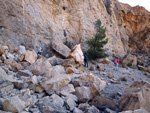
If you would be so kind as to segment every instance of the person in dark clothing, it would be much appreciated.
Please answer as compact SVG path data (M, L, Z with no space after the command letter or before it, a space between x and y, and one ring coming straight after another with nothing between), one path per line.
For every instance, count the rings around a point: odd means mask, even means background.
M84 55L84 66L87 67L88 67L88 58L86 52Z

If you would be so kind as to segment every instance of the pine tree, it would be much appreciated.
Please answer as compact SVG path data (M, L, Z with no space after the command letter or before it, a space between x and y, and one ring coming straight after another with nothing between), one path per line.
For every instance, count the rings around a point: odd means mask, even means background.
M101 26L101 21L99 20L98 19L95 23L95 27L96 33L94 38L88 40L87 43L89 46L89 48L87 52L90 59L94 59L107 57L108 55L107 56L106 51L107 50L103 49L104 45L106 45L108 41L108 39L105 39L106 36L105 31L107 30L102 27L104 26Z

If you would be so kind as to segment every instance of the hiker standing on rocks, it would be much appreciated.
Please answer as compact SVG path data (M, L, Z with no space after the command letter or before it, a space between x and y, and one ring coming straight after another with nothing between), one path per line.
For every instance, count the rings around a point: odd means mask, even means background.
M115 65L114 70L118 71L118 67L120 62L118 58L116 58L114 59L114 63Z
M41 55L42 53L42 47L38 47L37 45L38 51L38 53L36 54Z
M84 66L87 67L88 67L88 58L86 53L84 53Z

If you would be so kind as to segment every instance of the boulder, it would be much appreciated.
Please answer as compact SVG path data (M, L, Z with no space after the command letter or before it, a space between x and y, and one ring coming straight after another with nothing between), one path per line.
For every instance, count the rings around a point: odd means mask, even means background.
M11 113L13 112L1 111L0 109L0 113Z
M81 45L79 44L75 46L71 51L68 57L67 55L67 58L74 58L76 62L76 63L81 64L85 63L84 62L84 58L83 53L81 49Z
M108 78L111 78L109 79L114 78L114 74L110 72L108 74Z
M73 113L83 113L83 111L77 108L76 107L73 111Z
M60 58L59 58L55 56L51 57L47 59L51 64L53 66L59 65L65 60Z
M92 106L88 108L85 110L85 113L100 113L100 111L94 106Z
M36 60L37 59L37 55L35 51L33 50L31 51L27 50L25 56L25 61L30 62L28 63L33 64Z
M98 59L98 61L99 63L108 64L111 62L108 58L100 58L102 59Z
M0 58L4 61L7 59L5 55L6 54L2 54L2 58Z
M59 76L54 76L54 77L50 79L45 81L45 80L40 82L42 86L48 94L52 94L57 91L61 89L67 85L68 85L68 84L71 80L69 75L61 75Z
M134 82L130 87L126 89L123 95L119 100L119 107L120 111L134 110L143 108L149 112L150 112L150 97L149 99L150 95L150 83L141 81L142 82L138 81L136 82Z
M78 101L78 97L76 95L63 91L59 93L61 94L60 95L64 98L72 98L76 103Z
M14 59L15 58L13 54L9 53L7 53L6 56L8 59Z
M66 74L67 74L77 73L75 74L79 73L81 72L77 69L72 67L68 67L66 70Z
M91 73L89 73L82 75L79 79L80 83L79 81L80 87L82 85L86 86L90 86L94 84L95 84L96 88L99 92L105 88L106 84L107 83L99 78L100 77L95 76Z
M83 111L84 111L91 106L87 103L82 103L80 104L79 104L78 108Z
M147 71L147 70L144 66L138 65L139 70L143 71Z
M137 57L133 55L129 55L125 57L122 61L123 64L130 66L131 65L132 66L136 66L137 64Z
M23 110L25 107L25 102L21 100L18 96L13 96L15 97L11 97L5 100L2 104L4 110L7 111L13 112L16 113L23 111Z
M8 76L6 72L5 73L5 69L4 71L0 66L0 80L5 80L7 77Z
M72 84L68 84L68 85L61 89L61 94L63 94L63 92L72 93L76 92L75 91L74 86Z
M75 92L76 90L75 95L78 97L78 101L81 102L86 102L91 99L91 92L89 87L82 86L80 87L75 88Z
M67 73L66 72L63 66L59 65L55 66L52 67L51 75L54 76L59 75Z
M20 63L24 68L28 68L26 67L30 66L30 63L25 61L20 62Z
M92 100L92 104L100 110L102 110L108 108L112 110L116 110L117 106L117 103L112 99L108 97L101 95L103 96L98 96Z
M51 71L52 67L48 60L44 59L40 58L42 59L39 59L33 64L27 67L27 69L32 71L34 73L32 74L39 75L45 74L50 71Z
M139 70L144 71L150 73L150 67L146 67L138 65Z
M90 64L89 70L91 71L95 71L96 69L95 65L94 64Z
M65 45L61 42L57 40L55 40L52 42L52 46L51 46L53 50L54 50L62 56L66 58L69 54L70 53L70 49Z
M25 54L21 55L19 59L21 63L24 59L25 57Z
M102 71L106 70L105 69L104 65L102 64L97 64L97 70Z
M25 102L25 107L33 105L35 105L35 104L37 101L37 97L34 95L32 95L30 90L28 89L22 89L19 93L19 98Z
M55 94L53 94L53 95L49 97L50 96L43 97L45 98L40 99L38 103L42 113L66 113L66 111L63 106L64 104L64 102L62 98Z
M141 109L137 109L133 111L129 110L131 111L124 111L118 113L149 113L149 112L142 108Z
M66 108L71 111L73 111L73 110L76 106L76 105L75 101L71 98L67 98L65 101Z
M20 70L23 69L23 66L12 59L6 59L4 62L5 64L10 65L13 71L15 71L15 72Z
M72 81L74 86L77 88L75 88L76 92L75 93L76 95L79 99L79 101L84 102L85 102L93 98L99 94L100 94L101 90L103 90L106 85L106 82L97 77L90 73L83 75L79 78Z
M76 67L76 64L74 59L72 58L68 58L70 59L66 59L60 64L66 68L69 67Z
M9 49L8 46L0 46L0 55L4 54L6 57L6 53L7 53Z
M1 94L5 94L11 92L13 90L14 86L14 84L13 86L11 82L4 82L4 83L0 85L0 92Z
M81 73L85 72L86 70L86 68L82 65L80 65L78 69L80 72Z
M29 70L19 70L17 74L18 78L20 76L24 76L31 77L33 75L31 71Z
M19 54L26 54L26 50L25 46L20 45L18 50Z

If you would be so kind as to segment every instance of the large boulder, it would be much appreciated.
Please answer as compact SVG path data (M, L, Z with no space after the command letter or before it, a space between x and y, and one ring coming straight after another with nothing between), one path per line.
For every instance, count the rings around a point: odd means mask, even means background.
M133 110L134 110L138 109L143 108L149 112L150 112L150 97L149 99L150 95L150 83L141 81L141 82L138 81L134 83L127 89L126 89L123 95L119 100L119 107L120 111Z
M45 98L40 99L38 103L40 108L42 112L43 113L64 113L68 112L64 109L63 104L64 106L64 102L62 98L55 94L53 94L53 95L49 97L50 96L43 97Z
M117 106L117 102L116 104L115 101L112 99L108 97L104 96L97 96L97 97L93 99L92 104L98 108L100 110L102 110L108 108L112 110L116 110Z
M0 66L0 80L5 80L7 77L8 76L4 69L3 70Z
M123 64L126 65L130 65L128 66L132 65L130 66L136 66L137 64L137 57L133 55L129 55L125 57L122 61Z
M59 58L55 56L53 56L47 59L51 64L53 66L59 65L65 60L60 58Z
M26 50L25 46L20 45L18 49L19 54L26 54Z
M76 62L76 63L81 64L85 63L84 62L84 58L83 53L81 49L81 45L79 44L75 46L71 51L68 57L67 55L67 58L74 58Z
M82 76L78 79L73 80L73 84L76 88L75 87L76 92L75 93L76 95L79 99L79 101L84 102L85 102L93 98L99 94L100 94L101 90L103 90L106 85L106 82L97 77L90 73L88 74L86 74Z
M15 97L11 97L5 100L2 104L4 110L7 111L13 112L16 113L20 113L22 110L23 112L23 110L25 107L25 102L21 100L18 96L13 96Z
M25 56L25 61L30 62L28 63L32 64L36 61L37 57L37 55L35 51L33 49L32 51L28 50L27 49Z
M66 93L64 92L69 93L74 93L75 91L74 86L72 84L68 84L68 85L61 89L61 94Z
M53 50L54 50L61 55L61 56L66 57L69 55L70 51L70 49L65 45L61 42L57 40L55 40L52 42L52 46L51 46Z
M6 53L7 53L9 49L8 46L0 46L0 55L4 54L6 57Z
M7 59L3 62L6 64L11 66L13 71L15 71L15 72L20 70L23 69L23 66L12 59Z
M97 70L102 71L106 70L105 69L104 65L100 63L98 64L97 65Z
M70 59L66 59L60 64L66 68L69 67L76 67L76 64L74 59L72 58L68 58Z
M82 86L80 87L75 88L75 92L76 90L75 94L78 98L78 101L81 102L86 102L92 98L91 95L91 91L89 87Z
M149 112L142 108L141 109L137 109L133 111L129 110L129 111L118 112L121 113L149 113Z
M39 59L33 64L27 67L27 69L32 71L34 73L32 74L39 75L45 74L50 71L51 71L52 67L48 60L42 58L40 59Z
M98 61L99 63L108 64L111 62L108 58L102 58L98 59Z
M19 95L18 95L20 99L24 101L25 103L25 107L33 105L35 105L36 101L37 103L37 98L34 94L33 96L31 90L27 89L22 89L19 93Z
M86 86L90 86L94 85L96 88L98 92L99 90L99 92L105 88L106 84L107 83L99 78L100 77L94 76L92 73L88 73L80 77L79 81L80 87L82 85Z
M31 71L29 70L19 70L17 74L18 77L23 76L29 77L33 75Z
M67 109L71 111L76 107L76 105L75 101L71 98L65 98L64 101L65 99L65 104Z
M59 75L67 73L66 72L63 66L59 65L54 66L52 68L51 74L52 76Z
M79 73L81 72L77 69L72 67L68 67L66 70L67 75L68 74L75 73Z
M40 82L42 86L48 94L52 94L57 91L61 89L67 85L68 85L68 84L71 80L70 76L68 75L62 75L58 76L54 76L53 78L46 80Z

